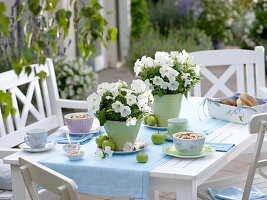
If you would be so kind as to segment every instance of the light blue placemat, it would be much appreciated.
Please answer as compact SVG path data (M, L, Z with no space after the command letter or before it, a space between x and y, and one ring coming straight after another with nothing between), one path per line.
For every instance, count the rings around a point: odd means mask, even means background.
M112 196L124 197L140 199L147 199L148 196L149 172L157 166L165 161L170 157L163 154L162 149L165 146L172 143L167 141L161 145L153 145L151 141L151 134L157 132L157 130L142 126L137 139L146 141L149 145L144 151L149 154L149 159L147 163L142 164L136 162L136 153L124 155L115 155L111 158L106 158L99 161L94 159L94 154L96 150L96 145L94 139L80 148L85 151L84 159L80 161L72 162L68 160L63 151L58 152L53 155L38 161L42 164L72 179L77 183L79 191L83 193ZM193 107L190 103L188 109L183 108L182 112L187 112L182 115L189 119L190 130L209 133L227 122L224 121L206 118L199 122L198 116L194 110L199 105L199 101L197 105L195 102Z

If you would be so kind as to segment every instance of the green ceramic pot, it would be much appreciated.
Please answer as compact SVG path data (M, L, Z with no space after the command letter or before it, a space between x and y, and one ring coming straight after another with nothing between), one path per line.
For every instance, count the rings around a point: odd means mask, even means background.
M137 120L136 125L131 126L127 126L125 121L115 121L107 120L104 125L105 131L106 129L107 134L111 141L115 143L116 147L115 146L115 150L119 150L119 151L123 150L123 147L126 142L130 142L134 143L137 137L141 124L143 120L141 119L139 120Z
M166 127L169 125L168 124L167 120L171 118L178 118L180 113L181 106L183 95L184 94L168 94L170 95L165 95L161 96L155 95L154 98L153 109L154 113L158 120L158 126L161 127Z

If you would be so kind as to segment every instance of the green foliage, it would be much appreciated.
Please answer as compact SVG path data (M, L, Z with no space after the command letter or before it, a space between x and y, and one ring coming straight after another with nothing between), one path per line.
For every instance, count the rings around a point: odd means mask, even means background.
M28 0L26 1L17 1L16 6L18 10L16 17L12 16L9 18L5 13L6 10L4 2L0 2L0 40L1 44L0 49L0 66L12 66L12 67L18 75L25 67L25 72L29 74L32 71L29 65L38 63L42 65L47 57L53 57L58 54L64 54L67 47L63 47L57 44L58 41L63 41L68 35L69 27L72 21L77 31L77 36L76 40L80 51L84 59L87 59L91 56L95 56L97 41L102 42L107 48L107 38L115 42L117 31L113 28L108 28L107 22L100 13L102 7L97 0L92 0L86 3L81 0L74 1L72 0L64 2L70 4L66 7L70 8L74 7L76 12L75 16L69 9L57 9L58 0ZM8 106L6 99L0 98L0 104L5 109L4 116L6 118L9 112L14 111ZM44 71L37 74L40 78L44 78L46 75ZM7 94L4 98L10 98ZM108 36L104 35L107 31ZM12 8L14 9L15 4Z
M172 29L169 33L167 37L163 36L157 31L152 32L139 39L132 42L131 48L127 57L126 65L133 68L135 61L145 55L151 57L153 57L157 51L164 51L168 52L173 51L181 51L185 49L189 52L212 49L212 43L210 38L203 31L193 28L195 29L184 29L178 30Z
M235 25L242 17L242 9L241 5L240 0L235 0L231 1L225 0L216 1L212 0L201 0L201 5L202 9L203 9L198 18L197 23L197 27L205 31L206 34L211 37L213 41L221 41L228 42L232 41L234 36L233 33L232 29Z
M135 40L143 36L146 32L150 30L149 13L147 0L132 0L131 3L131 14L132 18L131 31L131 39Z

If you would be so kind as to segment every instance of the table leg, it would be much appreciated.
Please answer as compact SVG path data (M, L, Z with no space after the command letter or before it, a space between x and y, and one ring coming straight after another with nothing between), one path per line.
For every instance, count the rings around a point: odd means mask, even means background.
M177 184L176 189L176 200L197 200L197 186L196 181L192 180L185 181L184 179L184 181Z
M26 200L26 196L24 183L19 166L20 165L11 165L12 184L12 188L13 200Z

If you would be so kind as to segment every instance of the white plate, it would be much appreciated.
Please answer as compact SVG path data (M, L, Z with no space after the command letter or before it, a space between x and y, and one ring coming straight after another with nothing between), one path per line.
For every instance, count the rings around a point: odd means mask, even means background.
M143 125L145 126L153 129L160 130L167 130L167 127L162 127L154 126L150 126L146 124Z
M56 142L54 141L48 141L45 147L43 148L34 149L30 147L25 143L20 144L19 147L21 149L25 151L32 152L40 152L47 151L53 148L56 144Z
M148 146L148 145L149 144L144 141L140 140L136 140L135 143L135 145L142 146L143 148L138 149L131 151L119 151L115 150L114 149L113 154L128 154L138 152L142 150ZM100 149L102 149L101 147Z
M65 133L63 134L77 135L81 135L92 134L99 133L101 131L102 127L101 128L100 123L98 119L94 118L94 121L91 129L90 132L84 133L74 133L70 132L68 128L67 127L67 126L60 127L58 130L60 132Z

